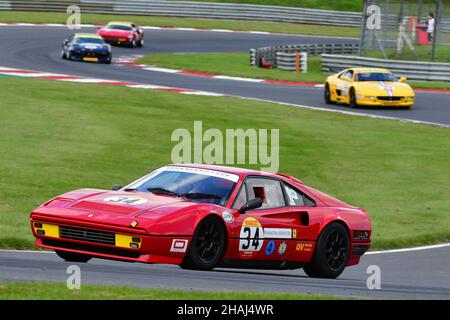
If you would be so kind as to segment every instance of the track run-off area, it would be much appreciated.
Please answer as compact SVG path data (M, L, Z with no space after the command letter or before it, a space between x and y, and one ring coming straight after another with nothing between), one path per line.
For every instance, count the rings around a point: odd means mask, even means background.
M116 284L158 289L174 289L208 291L242 291L291 292L357 297L408 299L450 299L450 245L424 248L416 250L377 252L363 256L360 265L349 268L336 280L308 278L301 270L284 271L233 269L217 269L209 272L184 270L176 266L135 264L95 259L86 264L80 264L82 275L82 283L103 284ZM21 69L99 79L214 93L342 112L349 112L361 115L406 120L450 126L450 94L418 91L415 106L410 110L374 109L350 109L345 106L327 106L323 101L322 88L313 86L300 86L241 81L237 79L204 78L191 75L130 68L118 63L110 65L84 63L62 60L60 54L62 41L74 32L61 26L0 25L0 67ZM247 52L251 48L279 45L358 42L352 39L242 32L185 30L179 29L168 30L147 28L145 32L145 44L143 48L131 48L113 47L113 58L159 53ZM67 281L66 269L70 264L63 261L54 254L49 252L9 251L0 251L0 281ZM381 290L369 290L366 283L369 276L366 269L373 264L381 268ZM96 32L96 27L85 27L75 32Z
M324 102L321 87L265 83L227 79L198 77L191 75L127 68L120 64L105 65L62 60L60 54L62 41L74 32L60 25L34 26L24 24L18 26L0 25L0 40L2 44L0 48L0 66L14 68L108 80L127 82L208 92L240 97L264 100L301 106L379 117L409 120L450 126L449 93L418 92L415 106L410 110L403 110L364 108L354 110L342 105L327 106ZM145 33L145 44L143 48L135 48L113 47L113 58L122 58L127 56L163 53L246 52L253 48L275 45L328 43L342 43L357 42L357 39L273 34L263 33L194 30L176 28L170 29L146 28ZM96 27L85 27L75 32L96 32Z

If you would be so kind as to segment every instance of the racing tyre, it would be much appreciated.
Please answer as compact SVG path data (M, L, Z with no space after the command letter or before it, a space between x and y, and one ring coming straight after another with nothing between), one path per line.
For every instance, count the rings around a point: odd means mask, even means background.
M348 262L350 247L350 242L346 228L341 223L330 223L323 231L319 237L313 258L310 264L306 265L303 269L308 276L315 278L337 278L344 270Z
M331 99L331 94L329 85L328 82L325 86L324 91L324 99L326 104L333 104L333 101Z
M353 88L351 88L350 91L350 100L349 104L351 108L357 108L358 106L356 98L355 92Z
M61 53L61 58L63 59L67 59L67 58L66 54L64 50L62 50Z
M137 46L136 39L133 39L130 44L130 47L133 48Z
M85 263L89 261L92 257L87 255L70 252L55 250L56 254L61 258L66 261L71 262L76 262Z
M225 251L226 241L225 229L221 221L217 218L212 216L204 219L197 227L185 258L181 266L183 269L204 270L211 270L219 264Z
M144 43L144 39L143 39L139 41L138 40L137 45L138 47L142 47Z
M112 60L112 57L108 57L110 58L106 61L105 60L105 64L111 64Z

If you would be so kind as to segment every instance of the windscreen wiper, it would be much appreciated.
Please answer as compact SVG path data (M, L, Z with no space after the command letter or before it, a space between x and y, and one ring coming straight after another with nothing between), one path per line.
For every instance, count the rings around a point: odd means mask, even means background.
M221 197L217 195L213 194L203 193L187 193L179 195L187 198L196 199L221 199Z
M162 194L176 196L180 196L179 194L170 190L162 188L147 188L147 192L148 191L155 194Z

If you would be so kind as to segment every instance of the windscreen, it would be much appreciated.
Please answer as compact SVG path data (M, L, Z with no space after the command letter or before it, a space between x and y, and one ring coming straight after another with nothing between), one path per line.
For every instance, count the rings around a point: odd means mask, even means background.
M120 30L127 31L131 31L133 28L131 26L121 25L109 25L105 27L107 28L105 29Z
M356 76L356 81L378 81L389 82L393 82L397 81L396 77L392 74L391 73L375 72L366 72L362 73L358 73Z
M102 39L96 38L82 37L84 38L79 38L75 39L75 43L78 44L91 43L100 44L104 44L104 40Z
M169 169L159 170L147 176L147 178L141 179L125 188L127 190L135 190L143 192L151 192L157 194L163 194L171 196L184 197L190 200L198 202L211 203L219 205L225 205L236 184L238 177L234 175L206 170L191 168L187 168L177 169Z

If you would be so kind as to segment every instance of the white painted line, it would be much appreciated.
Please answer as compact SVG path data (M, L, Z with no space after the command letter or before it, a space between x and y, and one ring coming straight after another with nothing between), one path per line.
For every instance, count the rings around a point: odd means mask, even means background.
M217 93L212 92L198 91L191 91L187 92L182 92L183 94L194 95L210 96L217 97L222 97L227 95L223 94Z
M434 249L442 248L450 246L450 243L444 243L446 244L441 244L425 246L415 247L411 248L397 249L388 250L376 251L370 251L364 254L369 255L376 254L393 253L410 252L414 251L418 251Z
M450 247L450 243L444 243L446 244L441 244L425 246L416 247L400 249L387 250L377 251L370 251L365 253L365 255L381 254L388 253L397 253L408 252L419 251L437 249L446 247ZM0 252L7 252L28 253L49 253L53 254L53 252L51 251L26 250L8 249L0 249Z
M211 78L218 79L226 80L241 81L249 82L260 83L266 81L262 79L247 78L239 77L228 76L220 75L216 75L218 76L214 76Z
M0 249L0 252L9 252L26 253L49 253L53 254L55 252L51 251L30 250L26 250L8 249Z
M177 73L181 72L181 70L169 69L165 68L151 67L145 67L147 68L142 68L145 70L158 72L171 73Z

